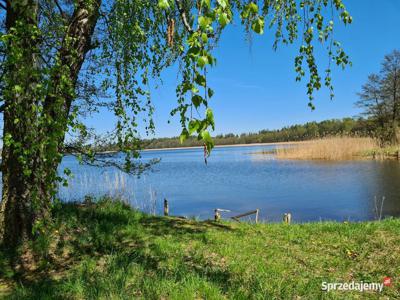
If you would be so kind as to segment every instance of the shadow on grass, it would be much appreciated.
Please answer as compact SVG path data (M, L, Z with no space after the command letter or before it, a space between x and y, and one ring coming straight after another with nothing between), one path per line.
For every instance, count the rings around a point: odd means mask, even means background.
M231 227L223 224L219 224L211 221L200 221L202 222L188 220L179 218L169 217L165 218L155 217L147 217L140 222L150 233L156 236L170 234L175 236L180 235L191 235L201 234L205 232L209 229L217 229L227 231L233 230Z
M96 204L90 205L64 204L53 212L56 224L57 234L51 250L51 258L47 263L46 267L27 274L20 274L12 279L13 288L7 298L14 299L57 299L73 297L73 287L67 285L66 281L73 282L80 281L79 285L84 287L83 292L86 298L95 298L105 288L103 278L107 281L114 280L111 274L123 270L129 270L133 263L139 266L147 273L157 274L161 267L169 258L168 250L161 247L154 241L164 236L172 237L177 243L185 243L196 240L204 242L206 232L211 229L225 232L233 230L230 226L209 221L200 222L172 217L159 217L144 215L119 202L103 201ZM182 262L174 272L182 277L188 272L214 282L225 291L230 275L226 270L204 266L202 258L197 258L192 262ZM75 273L74 268L90 260L97 265L93 268ZM110 262L106 259L111 256L117 258L112 263L114 270L110 270ZM102 267L100 261L105 261Z

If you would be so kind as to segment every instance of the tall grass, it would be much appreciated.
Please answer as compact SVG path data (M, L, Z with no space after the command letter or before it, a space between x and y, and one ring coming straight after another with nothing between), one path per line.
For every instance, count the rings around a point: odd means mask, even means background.
M279 148L276 149L277 157L283 159L300 159L309 160L313 159L318 160L344 160L353 159L358 157L361 158L375 149L379 147L378 142L371 138L361 137L328 137L307 142L287 147Z
M108 169L103 171L100 169L82 167L82 169L75 169L73 177L68 178L68 186L59 185L57 197L66 202L71 202L80 201L88 196L93 199L99 199L105 196L111 198L119 199L134 208L146 213L155 215L160 204L160 199L162 199L162 194L158 195L157 191L149 180L145 173L139 178L130 175L118 170Z

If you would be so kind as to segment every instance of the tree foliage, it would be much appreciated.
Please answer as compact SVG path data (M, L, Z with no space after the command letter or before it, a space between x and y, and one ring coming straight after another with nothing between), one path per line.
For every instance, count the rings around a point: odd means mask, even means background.
M359 94L360 100L355 104L359 107L363 109L363 115L367 116L373 123L375 127L377 135L383 144L388 143L398 144L400 140L399 124L400 120L400 52L395 50L384 57L379 74L370 74L366 83L362 86L362 90Z
M308 76L307 93L312 107L313 93L324 84L332 91L331 76L331 61L342 67L350 63L348 58L338 42L332 38L333 25L338 19L345 24L351 23L352 19L341 0L271 0L255 1L227 0L115 0L111 1L93 0L0 0L4 25L0 39L2 80L0 94L4 120L2 165L3 187L0 221L6 243L12 244L24 237L39 233L56 192L57 182L62 181L57 169L64 153L70 152L87 161L101 165L110 165L110 161L99 161L89 144L112 140L117 142L118 150L125 153L124 165L114 164L128 172L139 172L148 166L136 163L140 148L138 125L144 119L148 133L154 130L152 118L153 108L149 91L149 82L154 78L159 78L162 70L176 62L181 65L180 82L176 89L177 108L170 113L180 115L182 128L181 141L194 135L205 144L208 154L214 145L210 132L215 126L214 117L209 104L214 92L207 82L207 73L216 63L213 51L223 31L230 23L241 22L247 33L263 34L266 27L274 31L273 45L299 43L299 52L295 59L296 80ZM112 109L117 119L115 129L104 137L97 137L84 123L84 117L104 108ZM324 76L319 69L314 54L317 42L324 45L329 61ZM71 171L65 170L67 176Z

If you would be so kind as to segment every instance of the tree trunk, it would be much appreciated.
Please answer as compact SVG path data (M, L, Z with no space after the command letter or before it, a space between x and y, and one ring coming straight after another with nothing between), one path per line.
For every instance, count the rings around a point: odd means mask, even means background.
M7 248L16 248L24 239L31 239L36 222L42 223L47 215L55 189L57 168L61 160L60 153L67 128L68 116L74 96L66 90L75 88L76 82L86 54L91 49L91 40L98 17L101 0L90 1L78 0L66 31L63 43L57 55L58 59L50 79L52 88L44 99L42 105L38 100L41 96L38 91L38 84L43 80L37 60L39 55L38 38L34 36L37 24L38 0L15 0L7 2L6 28L15 37L7 44L5 83L2 170L3 191L0 212L0 239ZM68 87L60 74L60 69L69 81Z
M397 68L394 68L393 75L392 73L393 79L393 89L392 94L393 92L392 98L393 96L392 102L393 100L392 117L392 142L394 145L398 145L400 140L399 139L398 117L398 107L399 103L398 94L399 77Z
M35 102L35 91L38 78L37 74L37 57L38 49L34 31L37 21L38 6L36 1L16 1L7 1L7 9L6 24L7 30L11 37L6 46L6 56L4 100L5 107L4 112L3 142L2 161L2 181L3 185L2 200L0 212L0 233L6 246L13 249L21 240L31 237L34 220L33 206L31 201L33 184L32 177L27 171L31 166L29 151L23 151L30 148L35 137L36 116L28 113Z
M400 143L400 130L397 119L393 121L392 136L392 144L397 145L399 145Z
M50 204L47 192L41 188L47 186L41 183L38 190L37 182L33 176L26 176L22 175L25 167L18 159L18 155L13 147L4 147L2 155L2 174L3 172L2 181L3 186L2 191L2 200L0 212L0 219L2 231L3 242L6 247L11 249L16 247L24 240L31 239L33 235L33 226L37 220L43 219ZM40 194L41 203L32 201L33 198L38 199ZM31 174L35 174L37 170L33 169ZM3 131L9 133L5 130Z

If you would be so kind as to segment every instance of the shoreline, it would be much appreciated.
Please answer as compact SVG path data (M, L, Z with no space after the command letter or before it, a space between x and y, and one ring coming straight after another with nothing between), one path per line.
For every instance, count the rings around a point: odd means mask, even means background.
M294 141L292 142L278 142L260 143L238 144L216 145L215 144L214 148L219 148L238 147L246 147L244 146L253 147L259 146L278 145L303 144L308 142L310 141ZM156 148L148 148L139 150L140 152L155 151L164 151L173 150L194 149L203 149L203 146L190 146L186 147L178 147ZM102 151L95 153L98 154L111 154L120 152L121 151L112 150L108 150L106 151Z
M279 145L300 144L306 143L309 141L293 141L291 142L279 142L259 143L239 144L216 145L215 146L214 148L242 147L246 146L253 147L258 146ZM203 149L203 146L190 146L186 147L180 147L160 148L152 148L139 150L144 152L147 151L163 151L172 150L193 149ZM117 152L115 151L107 151L110 152ZM107 152L102 152L105 153Z
M354 157L345 160L369 160L371 159L378 160L395 159L400 160L400 149L388 149L391 147L388 147L384 149L373 149L367 153L362 154L356 158ZM292 145L301 145L308 144L314 140L306 140L304 141L295 141L277 142L257 143L241 144L237 144L215 145L214 149L215 148L224 148L247 147L267 146ZM155 148L142 149L138 151L144 153L147 152L157 152L189 149L203 149L203 146L183 146L179 147ZM276 157L279 159L302 160L327 160L322 158L298 158ZM269 150L263 150L253 154L276 154L276 147ZM118 153L119 151L110 150L106 151L97 152L98 155L105 155Z

